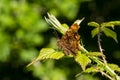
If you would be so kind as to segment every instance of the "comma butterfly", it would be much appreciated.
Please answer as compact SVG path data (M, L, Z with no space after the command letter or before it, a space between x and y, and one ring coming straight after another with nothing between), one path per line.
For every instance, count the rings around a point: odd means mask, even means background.
M67 55L71 54L76 55L79 49L80 51L81 49L79 45L80 45L80 40L79 42L80 36L78 33L78 30L80 27L78 23L76 22L74 23L70 26L70 27L58 42L58 45L60 49L62 49L66 56Z

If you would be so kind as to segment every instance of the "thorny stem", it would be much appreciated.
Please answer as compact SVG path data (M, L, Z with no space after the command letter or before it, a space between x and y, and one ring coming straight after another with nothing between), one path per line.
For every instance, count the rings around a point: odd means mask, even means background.
M107 65L107 61L105 60L105 56L102 56L103 60L103 62L98 59L97 57L89 56L91 59L99 65L103 66L104 70L108 73L106 73L102 71L100 71L101 73L107 77L112 80L120 80L120 77ZM54 16L55 15L52 15L48 14L48 17L50 18L46 18L46 21L52 25L59 31L63 34L64 34L64 32L68 29L66 29L63 27L62 26L59 22ZM101 31L101 27L99 26L98 40L98 44L100 52L103 54L103 50L101 46L101 42L99 41L101 41L100 37ZM89 53L83 46L79 45L80 46L81 46L83 52L88 53ZM112 78L113 77L115 78Z
M114 79L104 72L102 71L100 71L101 74L107 77L111 80L115 80Z
M94 61L98 64L98 65L103 66L104 70L108 73L105 73L104 71L100 71L100 72L104 72L105 74L102 74L105 76L109 78L110 80L120 80L119 76L106 64L102 62L96 57L89 57ZM107 75L108 76L106 76L106 75ZM111 79L111 78L112 78L113 79Z
M104 63L106 64L107 62L105 58L105 54L104 56L103 51L101 44L101 38L100 40L101 32L101 26L99 26L98 31L98 43L99 49L102 55L103 55L102 58Z
M96 57L90 57L93 61L95 61L96 63L100 65L103 66L106 72L107 71L109 74L105 73L104 71L100 71L100 73L102 73L105 76L111 80L120 80L119 76L107 65L107 61L106 62L105 55L103 54L103 49L102 48L100 40L101 41L100 36L101 36L101 27L99 27L99 32L98 32L98 46L99 46L99 49L101 53L103 56L102 56L103 62L100 61L100 60L98 60ZM82 49L84 52L88 53L88 51L82 46ZM114 77L114 78L111 77ZM114 79L115 78L115 79Z

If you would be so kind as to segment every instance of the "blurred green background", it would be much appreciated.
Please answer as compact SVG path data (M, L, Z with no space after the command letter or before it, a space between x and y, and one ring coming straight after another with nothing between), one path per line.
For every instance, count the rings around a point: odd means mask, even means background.
M47 60L39 62L36 63L28 68L26 68L26 65L38 56L39 52L40 49L44 47L50 47L55 48L57 47L55 34L53 29L51 29L50 25L48 25L44 19L44 16L47 16L47 12L51 13L56 16L61 23L66 23L70 26L76 19L80 19L84 17L85 17L85 20L81 23L81 27L79 31L80 36L81 34L82 41L88 51L98 51L97 38L98 37L96 37L92 39L91 36L91 32L92 28L87 26L87 23L91 21L96 21L99 23L106 22L114 20L120 20L120 0L0 0L0 80L100 80L107 79L98 74L84 74L80 73L82 71L80 66L71 58L63 58L59 60L55 61L56 60ZM117 44L114 40L103 35L102 38L102 45L105 51L104 52L107 57L108 62L118 64L120 67L120 27L116 26L115 28L115 32L117 33L118 42ZM78 72L80 76L74 77L78 74Z

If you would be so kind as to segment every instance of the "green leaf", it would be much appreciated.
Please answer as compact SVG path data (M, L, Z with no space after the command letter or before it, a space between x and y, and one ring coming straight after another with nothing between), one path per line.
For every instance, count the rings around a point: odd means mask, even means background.
M38 57L29 64L28 63L27 67L40 60L49 59L59 59L63 57L64 55L64 53L55 51L54 49L50 48L45 48L41 49L41 50Z
M110 27L114 28L114 24L107 22L105 22L101 24L101 27Z
M99 30L99 28L96 28L91 31L92 38L93 38L98 34Z
M89 21L88 26L99 27L100 25L96 22L90 22Z
M96 65L92 66L86 69L84 72L89 73L93 72L97 72L104 71L104 67L100 65Z
M89 67L91 68L87 68L84 72L89 73L94 72L98 72L100 71L96 68L98 67Z
M89 52L87 53L86 54L86 55L91 56L103 56L103 54L99 52Z
M118 65L114 64L108 64L108 65L112 70L120 72L120 67Z
M89 62L90 64L91 60L84 54L81 54L81 52L77 52L79 53L75 56L76 63L77 61L81 66L84 71L85 69Z
M116 42L118 42L117 39L117 34L113 31L111 29L107 28L103 27L105 28L102 28L102 30L106 36L113 38Z
M120 21L110 21L109 23L113 24L114 25L120 25Z
M100 25L103 27L112 27L114 29L115 24L116 25L119 25L120 27L120 21L111 21L109 22L105 22Z

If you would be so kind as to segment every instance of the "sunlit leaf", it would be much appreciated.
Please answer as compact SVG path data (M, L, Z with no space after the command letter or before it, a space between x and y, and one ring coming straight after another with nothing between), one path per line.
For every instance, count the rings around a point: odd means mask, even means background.
M81 66L84 71L85 69L89 62L90 64L91 60L84 54L81 54L81 52L77 52L79 53L75 56L76 63L77 61Z
M90 22L89 21L88 26L99 27L100 25L96 22Z
M86 53L88 56L103 56L103 54L99 52L90 52Z
M29 64L28 63L27 67L40 60L49 59L59 59L63 57L64 55L64 53L55 51L54 49L50 48L45 48L41 49L41 50L38 57Z
M120 25L120 21L112 21L108 22L105 22L100 25L103 27L112 27L114 29L115 24L116 25Z
M114 64L108 64L109 67L113 70L120 72L120 67L118 65Z
M91 31L92 38L93 38L98 34L99 30L99 28L96 28Z
M87 68L84 72L88 73L95 72L99 72L97 68L95 67L89 67L91 68Z
M117 34L113 31L111 29L107 28L103 27L105 28L102 28L102 30L106 36L113 38L116 42L118 42L117 39Z
M64 53L55 51L54 49L50 48L43 48L40 52L38 57L40 60L49 59L58 59L64 56Z
M114 30L114 24L107 22L105 22L101 24L101 27L112 27Z
M94 72L92 73L97 72L104 71L104 67L100 65L95 65L93 66L92 66L86 69L84 72L89 73Z
M120 25L120 21L110 21L109 23L113 24L114 25Z

